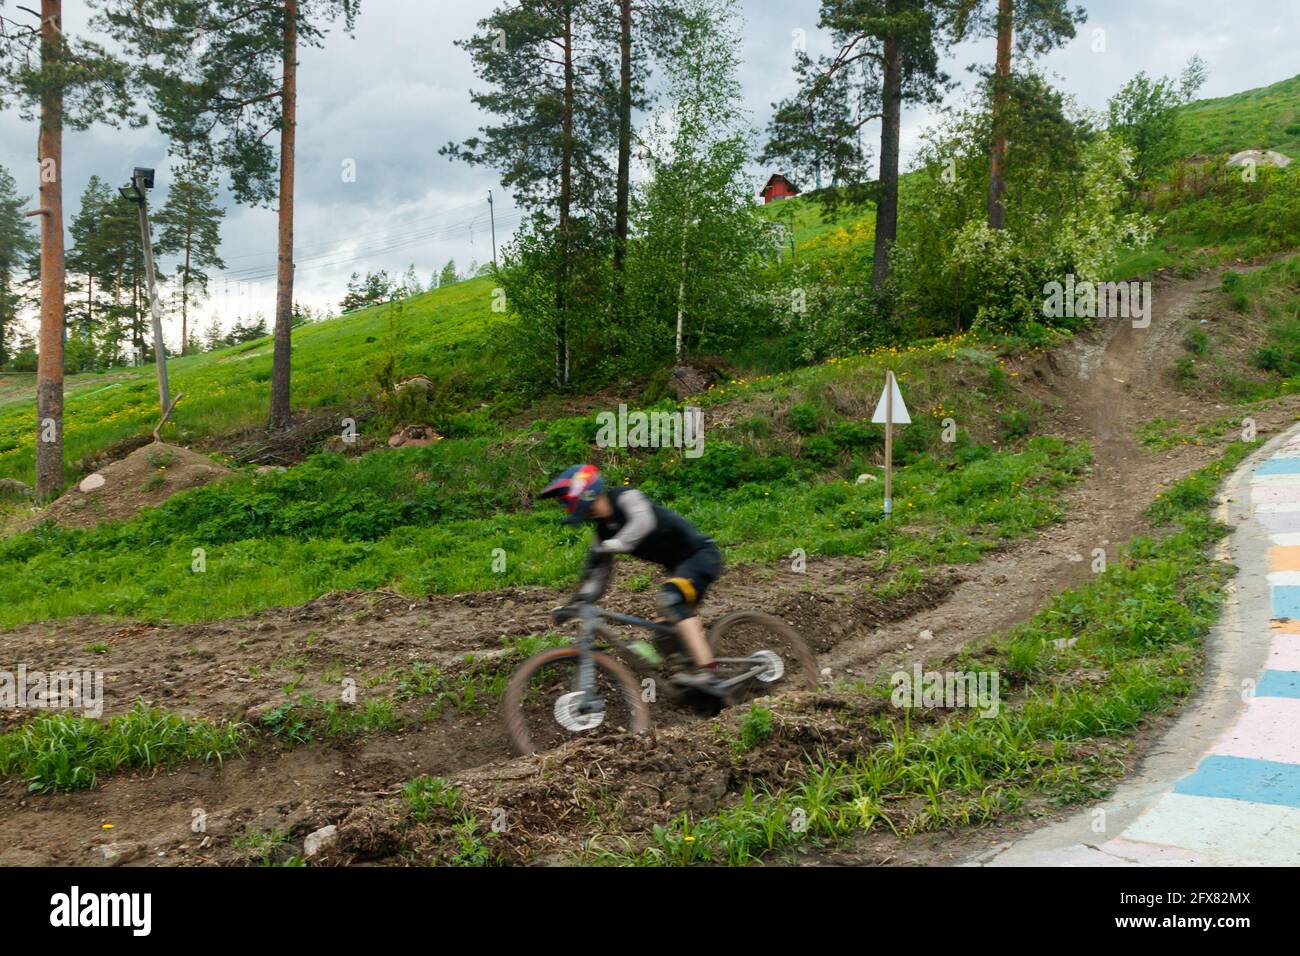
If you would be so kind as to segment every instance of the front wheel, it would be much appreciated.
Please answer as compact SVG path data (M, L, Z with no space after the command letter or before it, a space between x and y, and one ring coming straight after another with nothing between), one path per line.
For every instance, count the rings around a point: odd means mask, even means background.
M756 611L739 611L726 615L715 623L708 632L708 639L722 676L760 668L758 673L744 684L745 692L741 698L793 689L808 689L817 686L819 675L816 660L809 646L793 627L776 617Z
M503 697L503 716L513 747L522 756L553 748L573 739L599 739L627 733L640 734L649 729L649 714L636 678L626 667L603 653L591 652L588 656L593 666L592 694L581 693L578 677L582 656L576 647L561 647L544 651L523 662L513 674Z

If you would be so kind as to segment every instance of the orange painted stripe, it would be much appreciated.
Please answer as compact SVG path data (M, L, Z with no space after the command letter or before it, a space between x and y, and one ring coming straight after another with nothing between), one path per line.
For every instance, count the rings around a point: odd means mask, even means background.
M1279 632L1300 634L1300 620L1290 619L1288 620L1275 620L1271 622L1272 629Z
M1272 571L1300 571L1300 546L1275 546L1270 548L1269 553L1270 567Z

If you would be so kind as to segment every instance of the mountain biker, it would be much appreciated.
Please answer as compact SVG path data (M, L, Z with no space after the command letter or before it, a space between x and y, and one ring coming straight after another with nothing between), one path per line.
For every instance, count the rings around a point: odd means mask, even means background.
M591 520L595 533L595 544L587 557L583 577L573 599L575 603L592 603L604 593L611 579L614 553L625 553L663 567L671 573L658 594L658 604L664 615L675 623L676 631L694 661L696 672L673 675L673 683L719 696L722 692L713 656L696 610L708 589L723 571L722 555L715 543L679 514L651 501L644 493L631 486L609 488L595 465L585 464L566 469L540 493L543 498L558 498L568 512L565 523L576 526Z

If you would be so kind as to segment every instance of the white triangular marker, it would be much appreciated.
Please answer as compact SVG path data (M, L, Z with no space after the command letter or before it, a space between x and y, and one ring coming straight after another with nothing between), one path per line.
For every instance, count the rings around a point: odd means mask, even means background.
M890 376L893 386L893 406L892 411L894 425L911 424L910 417L899 388L897 378ZM886 392L889 387L888 383L882 391L879 402L872 419L873 423L885 424L887 420L886 415Z

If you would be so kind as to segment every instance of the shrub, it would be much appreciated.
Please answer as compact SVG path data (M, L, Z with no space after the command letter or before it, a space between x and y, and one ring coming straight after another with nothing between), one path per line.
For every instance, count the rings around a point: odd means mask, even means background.
M1184 338L1185 347L1195 355L1204 356L1208 354L1209 346L1209 338L1206 331L1198 327L1188 328Z

